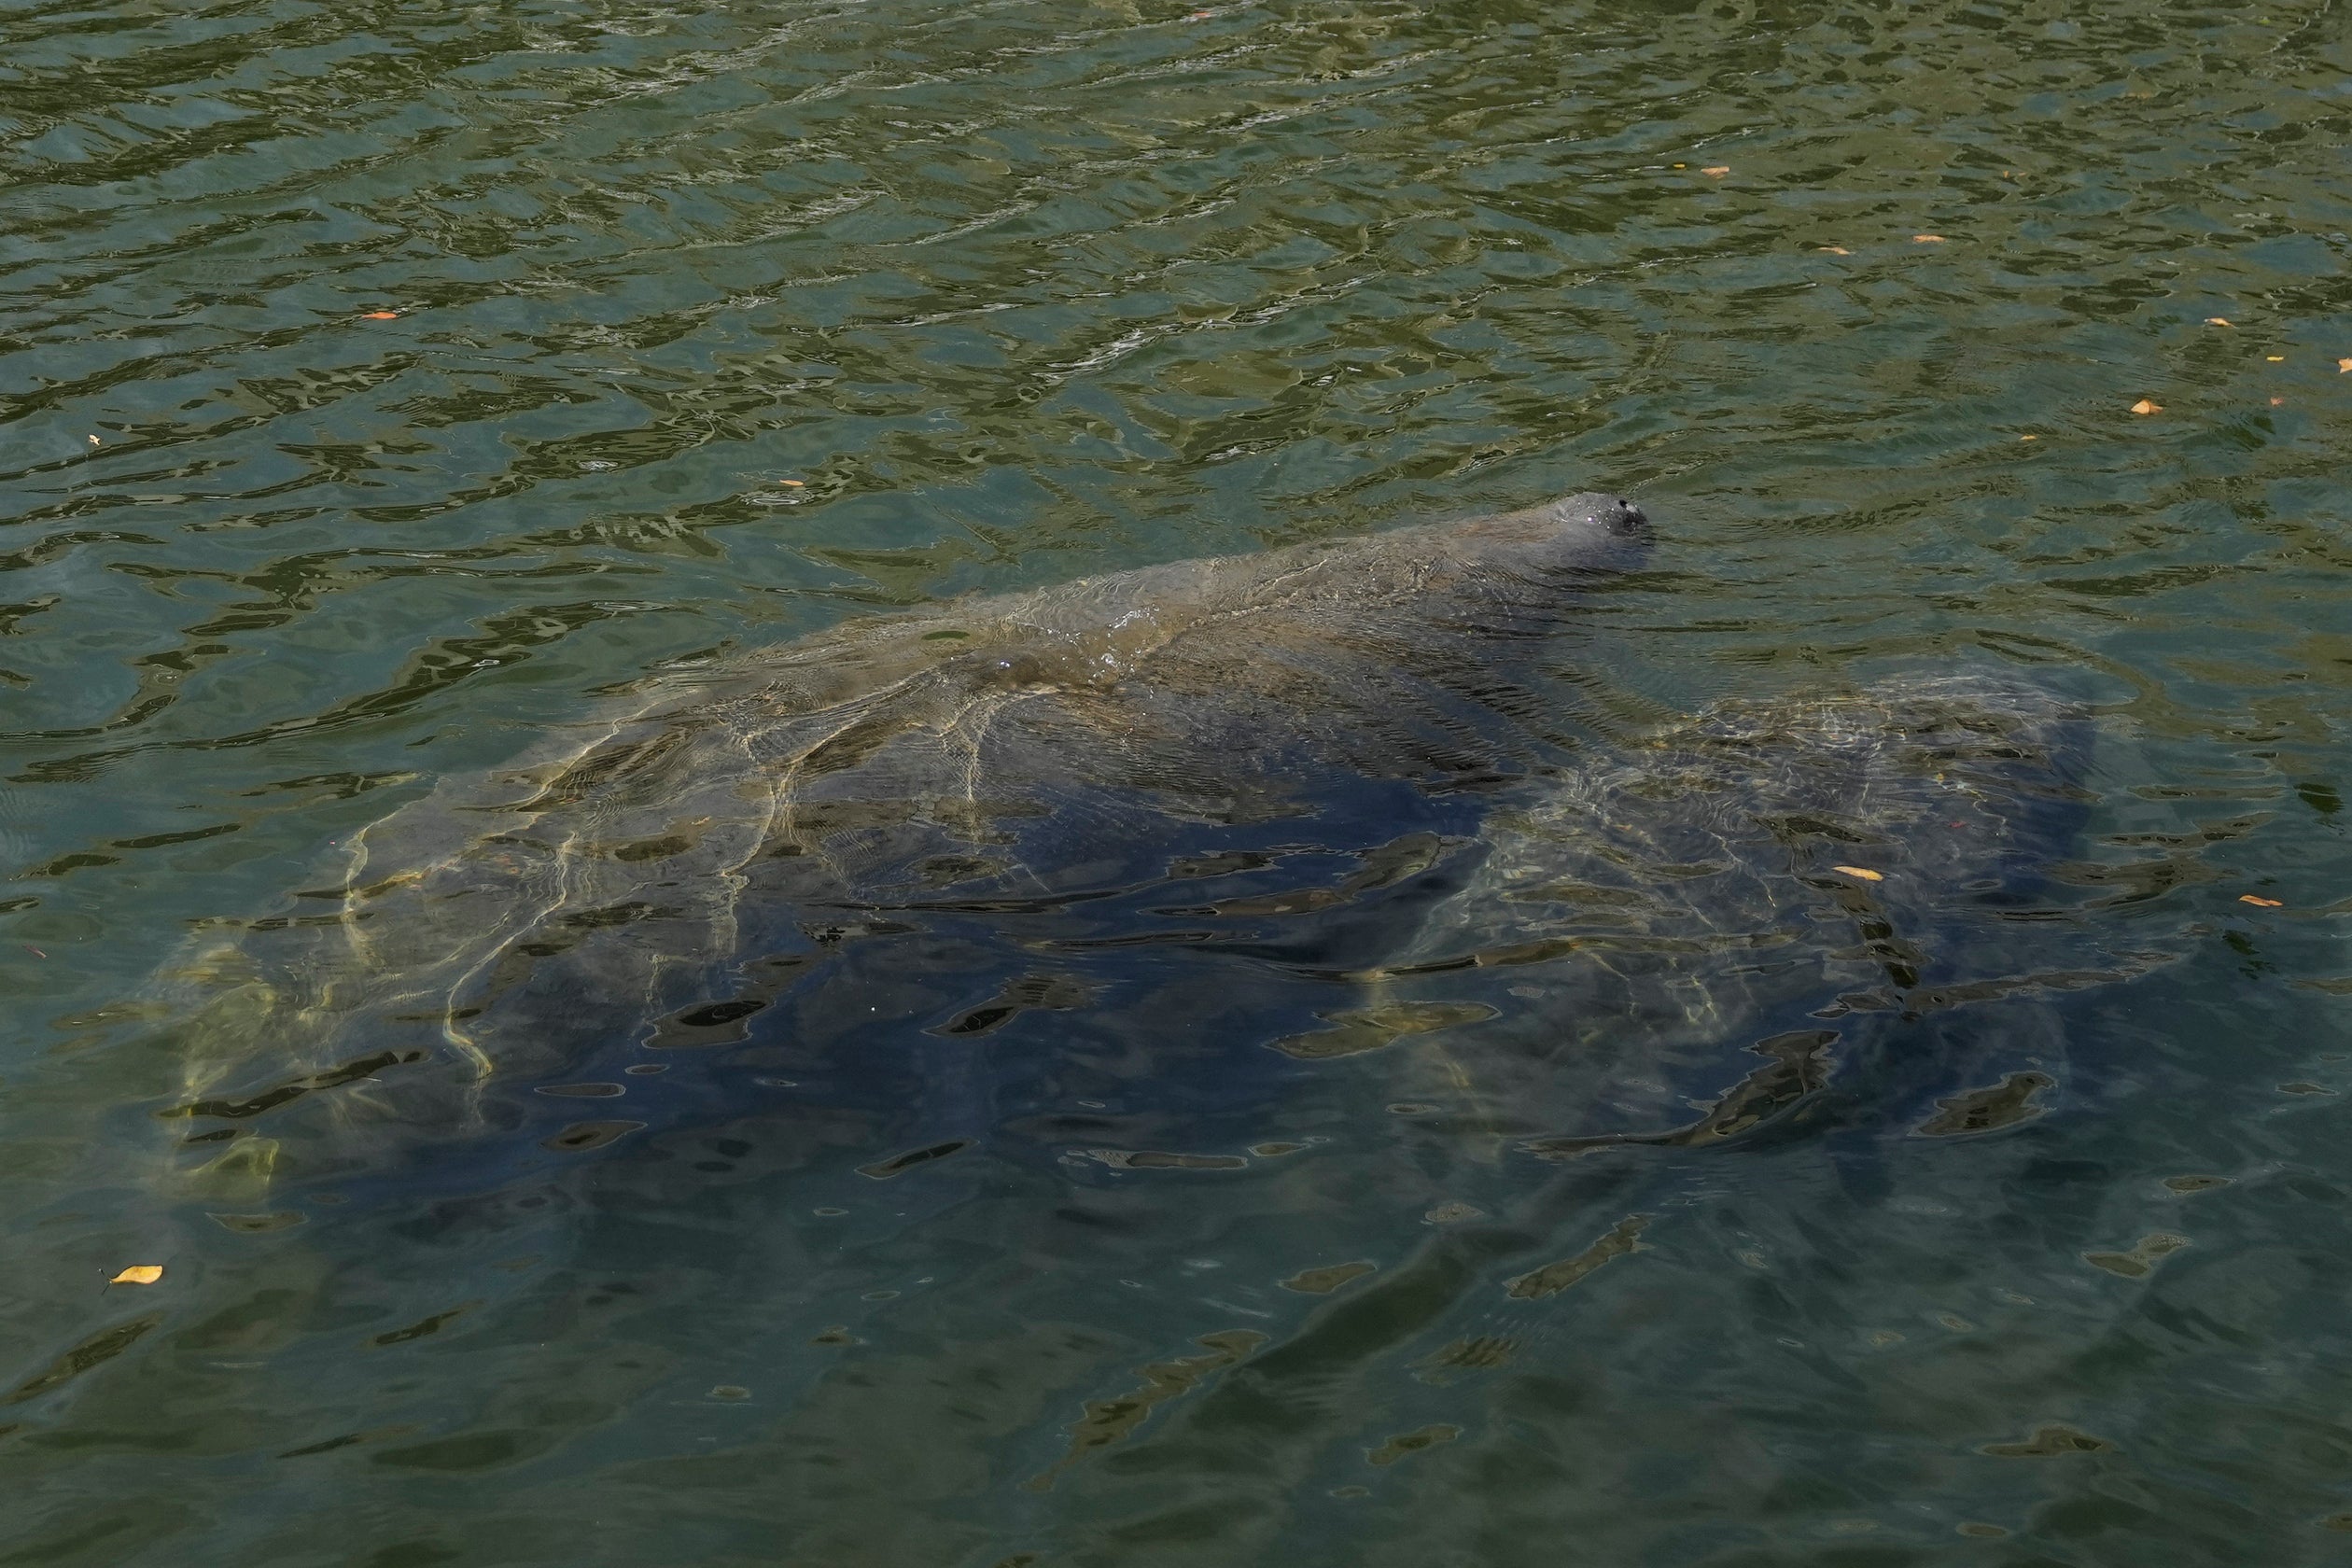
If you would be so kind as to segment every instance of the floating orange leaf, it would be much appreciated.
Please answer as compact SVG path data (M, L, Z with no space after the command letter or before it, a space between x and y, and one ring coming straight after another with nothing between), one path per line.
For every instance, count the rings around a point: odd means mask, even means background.
M1930 233L1919 233L1912 236L1913 243L1920 244L1940 244L1947 243L1945 236Z
M2163 412L2163 406L2149 399L2144 398L2132 406L2131 412L2142 415L2150 415Z
M2352 357L2338 358L2337 364L2340 373L2352 372Z
M375 311L362 314L361 319L375 320L383 320L397 319L399 313L392 311Z
M2205 324L2222 327L2231 327L2234 325L2225 317L2216 316L2205 319Z
M128 1266L111 1278L109 1284L150 1284L160 1281L164 1272L163 1267L159 1265Z
M2240 895L2239 902L2256 906L2271 908L2283 907L2282 902L2249 894Z
M2274 407L2282 406L2286 399L2282 397L2272 397L2269 400L2270 405Z
M1701 168L1702 175L1718 178L1728 175L1730 172L1729 166L1710 166Z
M806 482L794 479L782 479L775 482L789 487L805 487Z
M1883 874L1870 869L1849 865L1834 865L1831 870L1869 882L1878 882L1884 880Z

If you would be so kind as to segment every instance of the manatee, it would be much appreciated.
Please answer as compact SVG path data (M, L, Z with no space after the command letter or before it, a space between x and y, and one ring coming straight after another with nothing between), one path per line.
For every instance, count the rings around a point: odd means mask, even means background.
M1438 1121L1490 1136L1496 1155L1565 1160L1606 1147L1714 1144L1786 1121L1892 1020L2117 976L2129 960L2064 950L2073 921L2049 882L2079 819L2088 724L2077 707L2024 681L1988 674L1898 674L1861 690L1714 702L1688 715L1628 712L1592 674L1633 651L1609 634L1615 588L1647 557L1647 520L1619 497L1586 494L1523 511L1251 554L1177 563L855 623L779 646L661 674L506 768L447 782L350 839L333 878L185 965L189 1118L203 1139L262 1128L316 1170L367 1164L375 1141L471 1139L524 1163L577 1157L660 1124L773 1105L868 1180L894 1181L983 1144L1170 1178L1248 1165L1249 1121L1300 1076L1357 1073L1370 1106L1425 1092Z
M851 623L775 648L657 677L504 769L448 782L348 840L329 881L181 966L190 1093L180 1113L213 1123L292 1122L319 1100L371 1105L374 1122L431 1126L461 1085L577 1073L617 1046L649 1052L743 1042L786 993L804 992L861 945L895 949L885 968L846 999L837 973L826 988L839 1019L891 1019L934 1004L920 981L968 960L977 995L956 1016L1044 1004L1085 988L1046 963L983 981L983 948L1016 923L1188 878L1222 855L1286 857L1378 847L1365 833L1474 828L1478 796L1507 785L1567 743L1587 706L1562 676L1611 582L1648 551L1645 515L1622 497L1585 493L1522 511L1243 555L1182 562Z
M2120 982L2163 959L2100 942L2057 875L2086 812L2090 723L2080 706L2019 679L1977 672L1901 674L1855 691L1721 701L1557 771L1486 815L1476 869L1433 906L1393 960L1369 973L1365 1006L1283 1046L1312 1057L1382 1040L1385 1024L1450 1021L1440 1055L1456 1089L1476 1088L1477 1126L1517 1139L1518 1150L1557 1159L1625 1145L1712 1146L1743 1135L1827 1086L1840 1041L1959 1008ZM1919 1063L1921 1080L1939 1083L1960 1063ZM1515 1005L1495 1014L1497 989Z

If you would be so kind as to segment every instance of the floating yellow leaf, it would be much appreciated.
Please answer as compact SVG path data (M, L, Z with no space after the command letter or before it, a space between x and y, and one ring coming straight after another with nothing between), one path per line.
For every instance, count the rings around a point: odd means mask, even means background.
M1884 880L1883 874L1870 869L1849 865L1834 865L1831 870L1869 882L1878 882Z
M2021 435L2020 440L2023 441L2034 441L2038 440L2038 435L2029 433Z
M2269 908L2283 907L2282 902L2249 894L2240 895L2239 902L2256 906Z
M1701 169L1702 175L1718 178L1728 175L1730 172L1729 166L1708 166Z
M2338 358L2337 364L2340 373L2352 372L2352 357Z
M164 1272L163 1267L159 1265L139 1265L123 1268L110 1280L109 1284L150 1284L160 1281Z
M2142 415L2150 415L2163 412L2163 406L2147 398L2144 398L2132 406L2131 412Z
M1947 243L1946 238L1939 234L1927 233L1919 233L1912 236L1913 243L1920 244L1939 244Z
M2225 317L2218 316L2205 319L2206 324L2223 327L2231 327L2234 325Z
M2286 356L2266 356L2266 361L2275 363L2285 361Z

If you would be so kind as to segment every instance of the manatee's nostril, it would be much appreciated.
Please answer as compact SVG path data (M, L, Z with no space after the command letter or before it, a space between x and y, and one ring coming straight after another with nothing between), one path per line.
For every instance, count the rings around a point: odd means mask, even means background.
M1647 514L1637 505L1619 497L1615 500L1616 514L1611 521L1613 528L1619 532L1630 532L1644 526L1648 521Z

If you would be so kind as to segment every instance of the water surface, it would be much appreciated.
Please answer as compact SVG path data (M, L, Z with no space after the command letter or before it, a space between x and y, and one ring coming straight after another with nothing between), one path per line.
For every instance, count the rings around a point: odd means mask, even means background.
M0 1450L7 1563L2178 1563L2331 1561L2352 1521L2342 1001L2349 400L2352 55L2338 6L1332 5L131 3L0 8L0 965L13 1004L0 1057ZM1049 990L977 1040L931 1034L829 1127L716 1088L716 1054L562 1106L557 1124L612 1122L665 1086L659 1126L569 1153L513 1136L355 1145L347 1170L185 1144L186 1032L150 977L231 922L295 916L343 840L397 806L515 754L647 673L948 597L1512 506L1588 486L1635 494L1659 520L1656 557L1617 595L1592 689L1627 723L1959 666L2039 682L2085 706L2079 808L2049 860L2079 936L2164 958L2119 979L1871 1024L1905 1097L1728 1149L1646 1147L1546 1163L1460 1129L1407 1046L1308 1066L1264 1046L1298 1024L1246 1003L1200 1019L1188 1077L1116 1056L1117 1008ZM1296 1144L1234 1169L1116 1167L1049 1129L1086 1099L1212 1154ZM2035 1114L1936 1137L1937 1102L2023 1074ZM979 1105L994 1117L956 1155L888 1168Z

